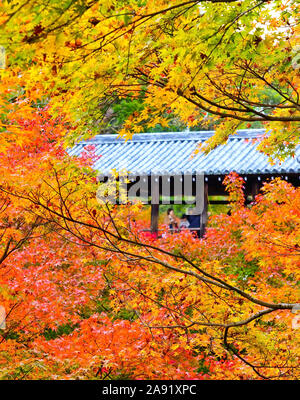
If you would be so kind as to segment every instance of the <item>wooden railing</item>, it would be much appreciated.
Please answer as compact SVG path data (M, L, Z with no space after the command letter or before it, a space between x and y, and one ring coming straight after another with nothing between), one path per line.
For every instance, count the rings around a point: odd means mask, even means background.
M177 232L183 230L199 231L203 228L198 227L200 228L168 228L167 230L165 229L157 229L156 232L161 231L175 231ZM143 230L139 230L139 232L155 232L154 230L150 229L141 229Z

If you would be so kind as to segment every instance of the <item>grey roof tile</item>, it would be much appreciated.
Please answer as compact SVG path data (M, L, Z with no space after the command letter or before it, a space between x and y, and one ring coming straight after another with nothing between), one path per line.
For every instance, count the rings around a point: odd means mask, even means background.
M207 154L199 153L191 159L191 155L199 142L203 142L212 135L214 131L188 132L175 132L144 134L135 134L131 140L125 141L115 135L99 135L89 140L80 142L68 151L70 155L79 156L86 145L95 145L95 154L102 156L94 163L94 168L103 174L107 174L113 169L126 169L132 174L138 175L162 172L173 174L179 171L183 173L201 171L208 175L225 175L231 171L235 171L241 174L267 174L300 173L300 145L296 150L296 157L290 157L280 164L270 165L267 156L255 150L259 143L253 143L252 139L261 136L266 132L262 129L254 129L250 130L241 130L229 138L226 144L221 145Z

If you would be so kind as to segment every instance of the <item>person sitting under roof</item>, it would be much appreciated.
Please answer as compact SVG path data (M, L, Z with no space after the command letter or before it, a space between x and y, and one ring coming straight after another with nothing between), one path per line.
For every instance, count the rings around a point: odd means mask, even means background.
M179 225L179 229L184 229L189 228L190 224L189 222L186 214L183 214L181 217Z
M167 214L165 219L165 223L168 224L170 230L173 232L178 230L179 220L177 216L175 214L173 209L171 208L170 207L167 211Z

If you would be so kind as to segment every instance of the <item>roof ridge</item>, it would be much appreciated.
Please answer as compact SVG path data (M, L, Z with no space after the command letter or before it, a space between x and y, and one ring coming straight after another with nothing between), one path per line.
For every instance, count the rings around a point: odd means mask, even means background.
M187 141L192 140L198 141L201 140L205 140L212 136L216 132L211 130L209 131L193 131L171 132L140 133L133 135L132 139L128 140L130 142L138 142L149 141L153 142L164 141L174 141L183 140ZM123 142L126 143L125 139L120 137L116 134L101 134L89 139L80 141L76 144L108 143L114 142L117 143ZM265 133L265 129L242 129L244 130L239 130L233 135L229 136L229 140L236 139L240 139L255 138L260 136Z

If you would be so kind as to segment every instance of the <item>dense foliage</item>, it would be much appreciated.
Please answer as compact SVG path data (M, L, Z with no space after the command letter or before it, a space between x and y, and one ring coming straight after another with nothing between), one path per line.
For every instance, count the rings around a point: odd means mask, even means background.
M86 146L80 157L71 157L65 150L66 144L108 129L126 137L143 130L217 127L216 132L203 149L208 151L224 141L239 128L257 126L272 130L271 135L264 137L260 149L271 156L280 158L292 154L299 139L299 73L296 39L299 34L296 2L271 0L152 1L134 0L111 1L51 0L0 0L0 45L6 49L6 67L0 71L0 304L6 310L6 326L0 328L0 379L299 379L299 334L295 311L299 298L300 189L279 179L266 182L250 207L244 204L243 179L235 173L229 174L224 181L231 203L231 215L222 214L211 216L205 237L199 240L188 231L165 235L157 239L140 231L144 224L140 204L99 204L96 197L99 184L91 167L96 157L93 146Z
M0 42L7 50L8 74L22 74L24 81L22 89L31 101L44 96L44 101L51 99L51 104L56 113L65 112L75 128L68 135L71 142L82 136L89 136L109 128L126 137L146 129L167 129L170 124L196 126L204 129L217 127L215 136L207 142L204 150L208 151L224 141L239 128L264 127L273 133L261 143L261 150L273 157L282 157L293 152L299 140L297 129L299 122L299 46L297 46L299 5L294 0L250 0L170 1L166 0L146 1L137 0L111 1L52 0L48 2L32 0L2 1Z
M205 237L199 241L186 231L155 240L139 232L140 204L119 206L99 205L96 199L97 181L89 166L95 156L91 147L78 159L70 158L57 142L66 128L62 119L53 118L47 109L34 109L24 115L17 113L12 105L7 122L18 131L19 143L11 143L9 134L2 136L6 146L0 157L1 212L0 219L0 302L7 311L6 329L0 331L0 369L2 379L68 379L72 378L111 379L123 378L210 379L299 379L299 336L291 324L295 316L292 309L298 298L299 267L300 191L285 181L277 180L267 183L250 208L243 205L243 180L235 174L229 175L224 182L232 199L232 215L223 214L213 217Z

